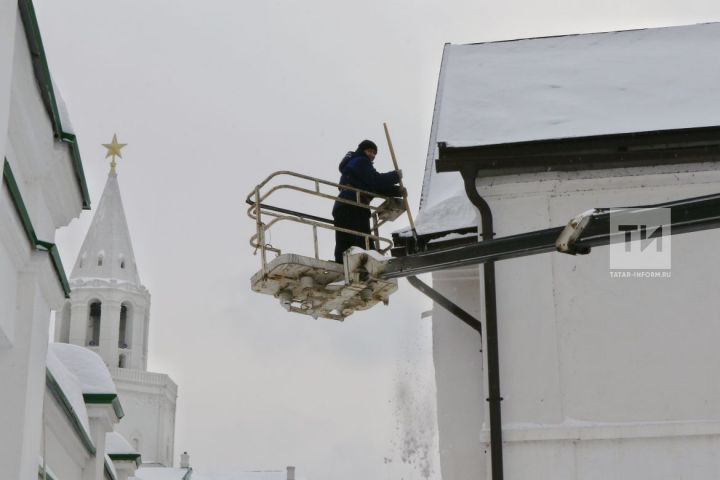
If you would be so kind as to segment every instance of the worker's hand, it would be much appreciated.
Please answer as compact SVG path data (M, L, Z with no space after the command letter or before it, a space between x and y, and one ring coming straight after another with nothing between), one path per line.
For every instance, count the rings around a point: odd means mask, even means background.
M396 170L396 171L398 175L398 178L401 179L403 178L403 174L401 169L400 169Z

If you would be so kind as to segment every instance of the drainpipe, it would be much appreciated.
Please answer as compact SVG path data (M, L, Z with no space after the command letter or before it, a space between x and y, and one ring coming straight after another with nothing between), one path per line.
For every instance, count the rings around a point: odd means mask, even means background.
M502 441L501 402L503 400L500 393L499 360L495 274L494 261L483 263L484 273L483 278L484 282L486 321L486 334L488 366L488 384L489 396L487 400L489 403L492 480L503 480ZM467 197L479 211L481 216L482 240L487 241L492 239L494 235L492 213L488 204L478 193L476 186L477 169L468 168L461 171L464 182Z
M490 420L491 472L491 480L503 480L501 403L502 399L500 392L496 294L494 261L484 262L484 280L488 365L488 381ZM490 207L477 191L475 184L477 169L468 169L461 172L463 177L466 193L469 199L479 211L481 216L482 237L483 241L490 240L494 237L492 214ZM407 276L407 280L414 287L478 332L481 338L482 346L482 326L481 322L435 290L414 276Z

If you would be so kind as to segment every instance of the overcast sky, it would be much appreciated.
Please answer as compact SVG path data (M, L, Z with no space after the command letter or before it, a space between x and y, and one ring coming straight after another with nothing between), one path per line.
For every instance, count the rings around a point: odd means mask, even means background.
M256 183L275 170L292 170L336 181L338 159L366 136L381 145L376 168L388 171L392 166L382 135L382 121L389 123L412 203L417 206L443 44L720 21L720 3L713 1L614 0L610 1L485 2L464 0L265 1L104 0L34 0L52 72L65 98L79 141L93 204L97 205L109 169L101 143L108 143L115 132L126 147L117 169L141 279L152 294L149 370L168 373L179 385L175 454L188 450L195 470L205 472L239 469L280 469L293 464L307 480L440 478L434 443L434 392L429 319L419 319L430 304L403 281L390 305L354 315L343 324L285 313L274 299L250 292L248 279L260 266L247 242L255 227L246 216L244 199ZM58 245L69 273L93 213L87 212L58 234ZM297 230L292 236L277 231L271 243L292 252L295 239L311 234ZM332 257L332 243L323 241L323 257Z

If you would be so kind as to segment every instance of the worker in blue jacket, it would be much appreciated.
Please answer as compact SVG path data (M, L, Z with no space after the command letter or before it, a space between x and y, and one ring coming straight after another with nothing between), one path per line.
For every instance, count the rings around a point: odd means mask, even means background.
M339 183L384 196L390 196L401 197L404 193L399 185L402 174L401 170L380 173L375 170L373 163L378 151L376 144L369 140L363 140L358 146L356 150L347 153L340 163L339 168L341 175ZM332 212L335 226L368 234L370 233L370 209L341 202L335 201ZM335 262L343 263L343 254L349 247L356 246L366 249L365 237L336 230ZM355 202L359 201L355 191L340 188L339 198ZM373 197L361 194L359 200L361 204L368 205ZM370 241L370 248L376 248L374 242Z

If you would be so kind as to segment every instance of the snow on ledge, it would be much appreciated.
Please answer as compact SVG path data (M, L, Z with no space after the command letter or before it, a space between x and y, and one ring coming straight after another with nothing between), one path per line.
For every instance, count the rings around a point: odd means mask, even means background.
M106 435L106 445L105 449L106 453L113 455L139 454L119 432L108 432Z
M52 352L78 380L83 394L116 394L117 390L107 367L99 355L83 347L75 345L60 343L53 343L49 345L49 352Z

